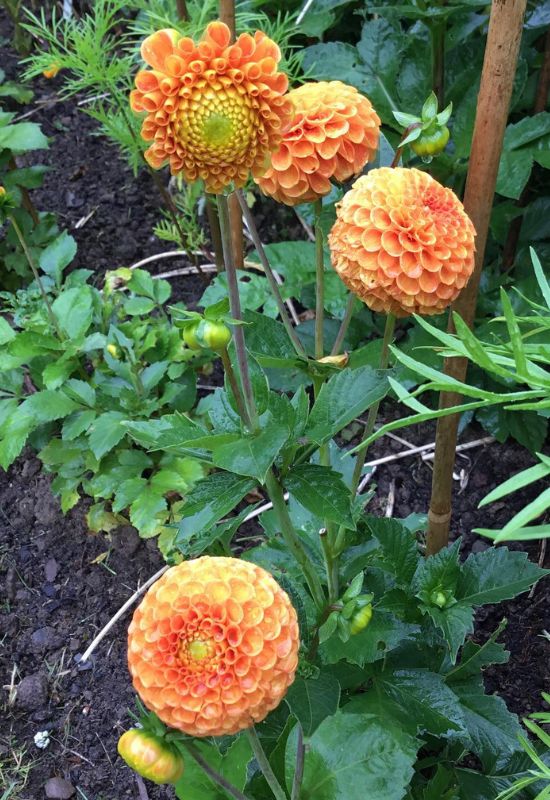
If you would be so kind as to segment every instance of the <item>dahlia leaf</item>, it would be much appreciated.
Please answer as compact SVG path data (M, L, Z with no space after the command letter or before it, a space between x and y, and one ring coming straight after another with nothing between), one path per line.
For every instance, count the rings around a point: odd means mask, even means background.
M298 677L291 686L286 696L285 700L291 711L301 724L305 736L311 736L326 717L334 715L338 709L340 698L340 686L337 680L332 675L321 672L317 678L306 679Z
M399 520L374 517L367 517L367 525L379 544L384 557L378 561L377 565L394 575L398 586L409 587L415 573L420 557L416 537L402 525Z
M92 322L93 316L93 297L91 288L87 286L82 286L64 290L56 299L52 305L52 310L62 329L71 340L78 340L85 335Z
M247 767L252 757L251 749L245 736L241 734L223 755L213 746L199 741L194 741L194 746L199 750L201 755L214 770L220 774L234 786L240 790L244 789L247 776ZM227 800L227 794L215 783L209 778L200 766L191 758L186 758L185 774L176 785L176 797L180 800Z
M362 667L366 664L374 662L384 658L388 652L401 645L405 640L413 638L420 630L418 626L402 622L391 614L384 611L380 611L375 608L371 622L364 630L350 638L344 646L336 634L320 646L321 657L324 663L331 664L344 660Z
M459 602L477 606L496 603L512 598L525 591L541 578L549 574L550 570L542 569L528 559L527 553L514 551L502 547L495 549L491 548L483 552L470 554L462 567L456 590L456 596Z
M371 800L401 800L412 777L418 744L411 736L395 728L389 729L370 715L338 713L325 719L307 742L307 753L300 795L300 800L364 800L365 796ZM286 784L291 787L296 763L297 737L297 728L289 736L286 753Z
M214 464L221 468L238 474L255 478L261 483L265 482L266 474L289 435L288 427L277 424L269 414L270 419L257 434L244 436L240 441L233 442L214 448L212 456Z
M465 644L461 654L460 663L451 670L446 676L446 682L451 685L456 682L463 681L470 677L478 676L481 670L488 666L495 664L503 664L508 662L510 654L502 644L495 642L508 623L503 619L488 640L482 645L469 641Z
M42 251L39 261L40 268L48 275L53 278L59 284L63 270L71 263L76 254L77 246L74 238L65 231L58 236Z
M122 423L124 416L121 412L111 411L100 415L93 423L90 430L89 440L90 448L97 459L100 459L111 450L123 439L126 434L126 427Z
M445 684L443 676L425 669L398 669L392 672L384 672L377 681L377 687L388 695L396 702L407 710L408 715L416 720L421 731L426 731L434 735L447 735L456 731L463 732L465 727L463 715L458 696Z
M328 467L312 464L305 464L296 467L289 472L285 479L286 487L298 502L319 518L329 520L348 528L354 529L355 525L352 514L349 491L337 473Z
M182 519L179 524L176 544L180 540L210 529L215 523L231 511L256 485L255 480L225 472L220 472L211 474L195 485L189 494L182 509Z
M305 433L311 441L321 444L327 441L365 411L369 406L383 398L389 389L386 373L366 366L353 370L341 371L328 380L323 386L311 411Z

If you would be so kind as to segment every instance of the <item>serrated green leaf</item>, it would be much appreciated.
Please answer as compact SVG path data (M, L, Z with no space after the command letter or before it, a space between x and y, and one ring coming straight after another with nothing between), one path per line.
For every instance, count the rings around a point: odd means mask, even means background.
M300 792L300 800L362 800L401 800L413 774L413 765L416 758L417 744L410 736L397 730L390 730L368 715L339 713L325 719L308 741L303 780ZM285 760L287 786L291 786L296 762L297 731L295 727L289 736Z
M424 608L431 618L435 625L441 629L450 650L450 659L452 664L456 663L457 654L459 649L464 642L467 635L473 633L474 610L472 606L455 603L443 608L439 608L434 605L429 605Z
M485 770L490 771L520 749L518 739L521 729L516 715L509 712L503 700L496 695L484 695L482 686L475 680L471 682L453 684L453 690L459 698L465 725L471 745L472 752L480 758Z
M296 500L308 510L321 519L326 519L344 526L344 527L354 529L355 525L352 515L349 491L341 479L340 475L328 467L312 464L304 464L296 467L289 472L285 478L285 486Z
M415 720L421 729L434 735L449 735L453 731L464 731L464 718L458 697L444 682L443 676L425 669L404 669L382 674L376 683L392 698L404 708Z
M470 677L477 677L484 668L490 665L507 663L511 654L500 644L495 641L506 626L505 619L497 628L488 640L482 645L469 641L465 644L461 654L460 663L446 675L446 681L451 685L455 682L460 682Z
M0 127L0 149L7 149L24 152L24 151L48 148L48 140L37 123L27 122L20 122Z
M75 439L87 430L96 417L96 413L94 409L76 411L65 418L62 428L62 439L70 441Z
M213 463L220 468L242 475L256 478L260 483L264 483L268 471L288 437L289 431L287 427L279 425L271 418L266 420L259 432L254 434L244 435L241 439L227 444L223 444L213 449L212 455Z
M185 503L182 508L182 519L178 526L177 544L180 539L184 540L203 531L209 530L215 523L235 508L238 503L257 485L255 480L225 472L211 474L196 484L188 495Z
M293 714L301 723L304 735L310 737L326 717L334 715L337 711L340 699L340 686L337 680L330 674L321 672L318 677L305 679L300 677L296 678L285 697L285 701Z
M64 290L56 299L51 306L61 328L70 339L78 340L84 336L90 327L93 317L93 299L91 287L81 286Z
M0 317L0 345L3 345L15 338L16 334L10 324L2 317Z
M351 637L344 647L336 634L319 647L323 663L334 664L341 660L345 660L361 667L368 663L372 663L385 657L388 652L401 645L405 640L414 638L420 629L418 626L399 621L393 614L375 608L372 619L367 627L359 633Z
M123 439L126 434L126 427L122 423L126 416L120 412L114 411L110 411L98 416L93 423L89 435L90 448L97 459L100 459L111 450Z
M163 496L156 491L150 486L142 488L139 494L130 506L130 521L137 529L141 537L146 538L157 535L160 531L162 524L165 520L167 507L167 502Z
M395 578L398 586L409 587L416 570L420 557L416 537L397 520L368 516L367 521L367 526L380 545L384 558L378 563L381 568L390 572Z
M51 277L59 284L60 282L63 270L71 263L76 254L77 246L74 238L64 231L42 251L39 261L40 268Z
M529 560L526 553L511 551L504 547L492 548L480 553L470 554L463 566L456 586L456 596L460 603L476 606L493 603L512 598L525 591L543 576L548 575L549 571L540 568Z
M78 407L73 401L60 391L50 390L43 390L28 396L23 402L20 407L22 413L30 416L37 422L47 422L59 419L67 416Z
M209 765L240 791L244 789L247 777L247 767L252 758L251 748L245 735L241 734L223 754L212 744L195 741L194 745ZM211 780L203 770L191 757L186 757L186 763L185 774L176 785L176 797L180 800L227 800L228 794Z
M133 477L126 480L119 484L115 492L114 500L112 503L112 508L115 513L121 512L133 503L145 489L147 482L145 478L139 477Z
M375 370L367 366L352 370L345 370L336 374L324 384L310 413L305 435L312 441L318 444L326 442L353 420L359 416L370 406L384 397L389 389L387 378L385 372Z

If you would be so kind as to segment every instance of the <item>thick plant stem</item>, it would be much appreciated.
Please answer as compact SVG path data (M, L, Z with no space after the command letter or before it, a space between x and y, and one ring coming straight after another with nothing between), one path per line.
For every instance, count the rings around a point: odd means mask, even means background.
M187 9L186 0L176 0L176 5L177 9L178 17L181 21L188 21L188 14Z
M217 210L213 196L205 192L206 211L211 235L212 244L214 251L216 268L218 273L223 271L224 267L222 245L220 226Z
M246 796L209 765L208 763L202 756L196 747L190 742L186 741L181 744L189 754L212 780L236 800L249 800Z
M396 317L392 314L388 314L386 320L379 365L380 369L386 369L388 364L389 352L389 346L393 339ZM368 448L366 447L357 455L352 480L352 496L355 496L365 462ZM380 404L380 401L376 401L369 409L367 420L363 435L363 439L368 438L373 432Z
M287 800L286 794L276 777L273 771L254 727L250 727L246 732L250 744L257 762L268 784L277 800Z
M242 320L239 291L236 269L233 257L228 204L226 195L219 194L218 199L218 208L222 241L222 246L227 277L231 314L236 321ZM234 340L245 402L251 429L255 430L258 426L258 418L252 386L250 378L243 326L238 324L234 328Z
M304 768L305 747L304 745L302 727L298 721L297 738L297 751L295 769L291 794L291 800L299 800L300 793L303 776Z
M233 251L234 262L237 269L242 269L244 266L244 241L242 223L242 218L238 200L234 195L230 195L228 199L231 236ZM221 21L227 25L231 33L231 41L234 42L236 37L236 23L235 0L220 0L219 5L219 17Z
M244 423L250 428L250 420L246 406L237 380L231 362L227 348L220 353L220 354L226 376L227 376L231 389L233 393L239 414Z
M316 263L316 305L315 328L315 358L320 360L324 355L323 327L324 325L324 265L323 242L323 233L320 224L320 217L322 209L322 201L318 200L314 203L315 221L315 241Z
M291 553L299 565L303 573L314 601L320 613L325 609L326 601L319 577L315 569L303 547L295 531L285 502L283 489L271 468L267 473L265 485L278 520L283 537Z
M48 316L51 324L60 341L64 338L55 316L53 310L41 279L23 234L18 224L13 215L8 214L8 219L12 225L23 250L29 266L38 285L45 304Z
M289 316L278 285L270 265L257 229L253 215L248 207L244 194L240 188L235 192L253 242L259 257L278 309L282 321L290 339L298 355L306 357L306 351L298 336Z
M344 315L335 341L330 355L338 355L340 351L352 318L355 305L355 294L349 293Z
M458 313L470 328L473 324L498 169L519 51L526 0L502 0L492 4L486 48L476 113L470 160L465 190L464 206L473 223L477 233L474 272L467 285L453 305L452 310ZM434 554L448 543L451 514L452 482L459 419L459 415L454 414L438 419L432 483L432 494L428 519L427 554ZM463 358L446 358L444 368L445 374L463 382L466 376L467 360ZM439 408L448 408L460 402L460 394L441 392ZM451 315L448 329L454 330Z

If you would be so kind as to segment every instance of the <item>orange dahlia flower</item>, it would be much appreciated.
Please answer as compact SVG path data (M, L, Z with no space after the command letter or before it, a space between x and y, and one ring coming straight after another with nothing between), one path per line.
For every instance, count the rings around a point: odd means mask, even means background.
M131 92L130 103L135 112L147 112L142 128L142 138L153 143L144 154L152 168L159 168L168 160L172 174L182 173L189 182L204 178L207 191L217 193L233 181L237 187L244 186L250 171L257 177L268 167L270 152L278 146L284 128L290 121L293 106L285 95L289 79L276 69L281 56L278 46L262 32L240 35L234 45L230 43L230 30L222 22L211 22L198 43L169 29L158 31L143 42L141 49L142 57L153 69L140 71L135 78L136 89Z
M328 237L333 267L347 286L373 310L403 316L415 313L427 315L440 313L455 299L468 280L474 268L474 227L457 196L426 173L415 169L395 168L379 168L358 179L337 208L337 219Z
M338 81L305 84L289 92L288 97L294 105L294 116L291 126L285 133L278 149L272 156L270 169L262 176L256 180L263 192L278 201L290 205L315 200L329 193L331 189L331 179L341 182L360 172L366 163L374 158L378 147L380 120L369 100L352 87Z
M258 566L238 559L221 557L202 557L171 568L151 587L135 613L129 629L128 659L134 687L145 704L170 726L196 736L233 734L260 721L279 704L293 680L298 661L299 633L296 613L287 595L268 572Z

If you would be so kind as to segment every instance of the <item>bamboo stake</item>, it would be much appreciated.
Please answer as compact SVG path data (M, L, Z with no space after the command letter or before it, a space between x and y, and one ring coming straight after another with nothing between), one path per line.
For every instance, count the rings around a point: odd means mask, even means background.
M498 170L522 31L526 0L493 0L475 121L470 161L465 191L464 205L477 231L475 266L471 279L452 307L471 328L474 320L479 285ZM452 482L458 426L460 414L438 419L427 543L427 555L436 553L448 543L451 513ZM445 360L444 373L464 382L467 366L467 358L449 358ZM440 408L448 408L460 401L455 393L442 392L440 398ZM448 329L453 330L451 315Z
M244 269L244 239L241 212L239 202L235 194L231 194L228 201L231 232L232 245L235 267L238 269ZM219 7L220 20L228 26L231 32L232 40L235 41L236 33L235 0L220 0Z

